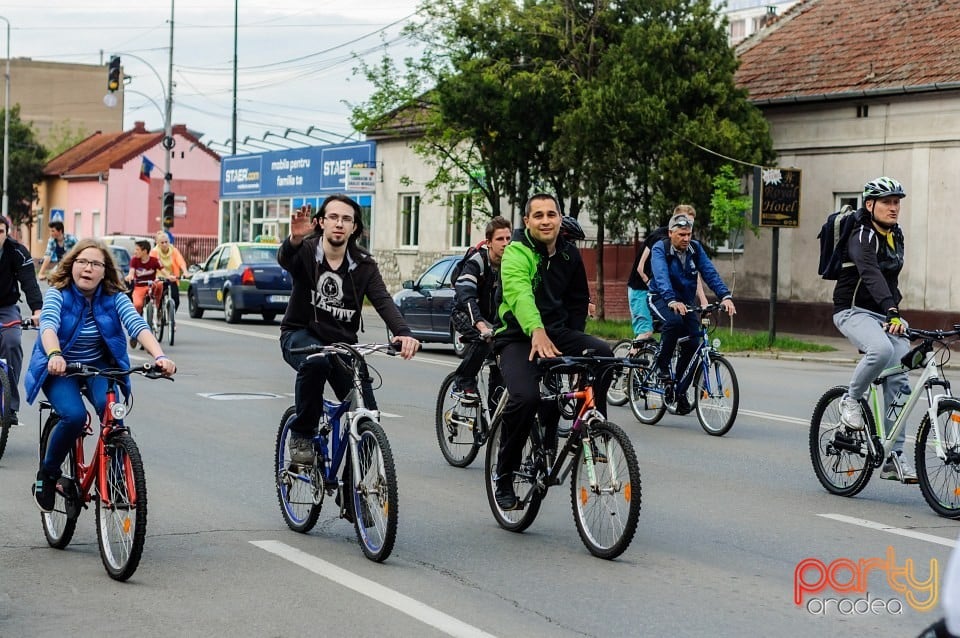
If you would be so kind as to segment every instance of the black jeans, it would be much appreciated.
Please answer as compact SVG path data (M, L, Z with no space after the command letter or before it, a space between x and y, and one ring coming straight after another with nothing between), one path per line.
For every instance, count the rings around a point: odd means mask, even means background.
M691 337L682 343L675 372L678 381L694 356L699 345L699 314L688 311L684 316L675 312L660 298L651 299L651 307L655 315L659 316L663 321L663 326L661 332L660 351L657 361L658 370L661 375L669 376L669 370L670 362L679 339L685 336ZM684 384L678 383L676 390L677 396L684 395L690 383Z
M560 414L556 402L540 402L540 370L529 358L531 346L529 341L507 343L498 349L498 362L509 396L503 415L498 464L498 474L502 476L519 468L524 443L529 435L535 417L539 414L548 442L555 436ZM560 330L548 335L562 353L572 356L579 356L586 350L593 350L596 356L613 356L610 346L601 339L574 330ZM597 410L606 414L606 396L611 380L610 375L604 375L593 385Z
M295 403L297 415L289 429L301 435L308 436L316 432L323 410L323 385L328 382L339 400L343 401L353 386L353 378L349 362L336 363L331 356L318 356L310 358L305 354L291 354L289 350L316 344L327 345L306 329L284 332L280 339L283 358L297 373L295 385ZM365 407L372 410L377 409L371 382L364 363L362 369L362 388Z

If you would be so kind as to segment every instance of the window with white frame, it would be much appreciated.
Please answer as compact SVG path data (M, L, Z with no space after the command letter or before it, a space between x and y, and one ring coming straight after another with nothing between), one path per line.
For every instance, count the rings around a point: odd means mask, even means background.
M835 194L835 210L840 210L845 205L849 205L855 210L860 208L861 204L862 193L858 192L853 193L839 193Z
M420 203L420 196L415 194L401 195L400 197L400 243L404 246L417 246L419 241Z
M472 198L469 193L453 193L451 203L452 210L451 225L451 247L456 248L468 247L472 245Z

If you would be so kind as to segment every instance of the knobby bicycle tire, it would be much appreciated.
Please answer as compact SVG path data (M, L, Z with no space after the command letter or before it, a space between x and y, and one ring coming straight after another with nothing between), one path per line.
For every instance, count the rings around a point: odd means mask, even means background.
M104 470L105 479L104 492L97 496L97 537L103 564L108 574L115 580L125 581L136 571L142 555L147 523L147 496L146 481L142 459L138 447L129 432L123 431L112 434L105 444L108 465Z
M0 367L0 401L2 401L2 406L0 406L0 458L2 458L6 447L11 426L12 414L12 394L11 383L5 367Z
M630 439L618 425L608 421L598 422L586 426L589 437L584 439L571 458L571 499L573 515L580 538L592 555L606 559L613 559L623 553L631 543L637 528L641 506L641 480L639 463ZM591 484L586 458L584 441L589 447L593 463L595 486Z
M925 413L918 431L916 443L915 460L920 489L927 503L938 515L952 519L960 519L960 421L960 400L953 398L942 398L938 404L937 411L942 447L946 454L946 459L939 458L936 453L935 438L929 414Z
M663 396L664 390L663 386L660 382L656 367L656 360L659 353L659 344L648 343L644 345L634 358L647 364L640 367L630 369L628 376L628 398L632 412L637 420L648 425L654 425L662 419L667 409Z
M436 404L435 417L435 427L438 444L445 459L452 466L462 468L469 466L477 456L480 447L475 436L475 428L481 427L482 411L479 401L475 406L464 406L458 398L452 395L452 388L458 376L456 372L451 372L441 384Z
M520 469L514 475L513 483L516 494L521 503L525 503L523 509L504 511L497 504L495 496L498 459L503 422L499 419L494 419L499 422L494 424L488 441L485 459L485 482L489 506L498 524L506 530L519 533L524 531L534 522L541 505L543 494L536 480L538 471L538 456L543 453L533 442L533 436L528 436L523 446ZM536 420L530 429L541 427Z
M377 563L386 560L392 551L396 538L398 518L398 494L397 477L391 448L386 434L380 424L365 418L358 423L356 449L360 476L352 476L349 488L352 496L355 532L364 555Z
M710 368L706 374L701 361L694 376L693 387L695 391L695 409L699 421L704 431L713 436L724 436L733 426L737 416L739 404L739 390L738 379L731 363L721 355L714 353L710 356Z
M316 482L319 478L315 471L294 470L289 453L289 440L290 436L289 421L295 414L295 406L291 406L286 409L281 418L277 433L274 458L274 481L276 486L278 502L285 522L291 530L302 533L308 532L316 525L322 506L323 489Z
M871 478L874 468L873 455L867 439L869 429L852 431L840 423L840 401L847 391L846 386L837 386L827 390L817 402L811 420L809 434L809 445L811 461L817 478L828 492L840 496L851 497L862 491ZM860 400L863 421L868 425L874 423L871 411L865 401ZM866 451L863 455L848 448L860 448Z
M608 405L619 406L625 405L629 399L628 388L629 369L615 369L613 372L613 378L607 393L607 401ZM632 346L632 340L621 340L615 344L612 350L614 357L626 358Z
M61 467L63 474L60 480L73 488L56 494L53 511L46 513L41 513L41 522L46 540L51 547L62 550L68 546L75 532L77 519L80 509L79 496L75 481L76 473L75 450L72 445ZM47 419L43 428L40 443L39 458L44 459L48 439L53 429L59 421L59 415L51 414Z

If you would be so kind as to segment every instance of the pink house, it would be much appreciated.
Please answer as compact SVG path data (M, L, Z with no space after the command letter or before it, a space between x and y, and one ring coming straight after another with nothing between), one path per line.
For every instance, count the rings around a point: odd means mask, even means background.
M45 177L39 187L38 222L31 234L37 237L30 244L33 255L41 255L45 248L51 215L62 216L66 231L78 237L101 237L112 234L151 235L161 228L162 191L166 153L170 154L171 189L176 196L174 232L179 246L181 238L211 238L214 243L217 235L220 168L220 156L204 145L183 125L174 125L171 132L176 143L169 152L162 147L163 132L147 132L143 122L136 122L132 130L116 133L95 133L50 161L44 169ZM148 180L140 175L145 159L154 165Z

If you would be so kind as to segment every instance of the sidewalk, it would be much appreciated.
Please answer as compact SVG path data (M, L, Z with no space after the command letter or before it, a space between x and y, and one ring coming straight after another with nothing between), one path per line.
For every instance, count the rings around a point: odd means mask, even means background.
M862 356L852 344L843 335L829 336L778 332L776 336L791 338L810 343L832 346L836 350L824 352L754 351L724 352L722 344L720 350L725 356L776 359L792 361L813 361L822 363L843 364L855 365ZM723 340L723 337L719 330L715 336Z

